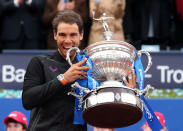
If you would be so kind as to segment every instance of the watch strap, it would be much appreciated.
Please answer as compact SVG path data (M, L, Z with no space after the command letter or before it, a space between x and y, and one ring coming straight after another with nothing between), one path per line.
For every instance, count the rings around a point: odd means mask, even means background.
M67 83L67 82L64 78L63 74L61 74L57 76L57 78L61 83L62 85L66 85Z

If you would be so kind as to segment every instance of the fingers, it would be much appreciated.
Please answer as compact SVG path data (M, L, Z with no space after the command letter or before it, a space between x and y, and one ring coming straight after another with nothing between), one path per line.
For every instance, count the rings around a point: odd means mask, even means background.
M78 67L77 65L76 70L81 70L88 71L90 68L91 67L85 66Z
M90 68L91 67L85 66L83 66L84 62L85 64L87 60L87 58L83 58L85 59L75 64L74 65L74 70L84 71L87 72Z
M125 76L124 78L123 76L123 80L127 87L132 88L133 88L132 82L132 78L129 79L129 75L128 77L128 81Z
M132 74L129 74L128 77L128 81L131 86L133 83Z
M86 79L87 77L87 73L90 68L91 67L85 66L82 65L87 61L87 58L85 58L85 59L77 63L72 65L64 74L64 76L68 83L71 82L72 82L78 79Z
M134 71L132 69L132 71L128 76L128 81L124 76L123 80L127 87L134 88L136 87L136 75Z
M134 68L133 70L132 68L132 76L133 80L133 84L136 88L136 82L137 78L135 72Z
M126 77L123 77L123 81L126 85L127 87L129 84L127 80Z
M85 71L75 71L73 74L74 77L75 75L75 79L86 79L87 77L87 72Z
M77 74L72 76L74 80L81 79L86 79L88 77L85 75L81 75Z
M79 66L74 66L73 68L72 66L71 72L73 76L77 75L80 76L84 76L86 78L87 77L87 73L90 68L86 66L78 67ZM78 78L79 78L79 77L78 76Z
M84 58L83 60L75 64L76 66L80 66L84 64L85 62L86 64L87 58Z
M73 72L73 75L78 75L85 76L86 78L87 72L85 71L77 71L77 70Z
M87 72L85 71L83 71L70 69L68 70L64 73L64 78L67 82L68 83L72 82L78 79L86 79L87 77Z

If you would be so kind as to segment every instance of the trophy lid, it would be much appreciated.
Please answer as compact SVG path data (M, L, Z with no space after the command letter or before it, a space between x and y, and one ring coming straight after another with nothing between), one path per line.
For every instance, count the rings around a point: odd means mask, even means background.
M132 45L126 42L117 40L103 40L105 41L100 41L90 45L84 50L86 50L86 54L90 56L95 53L100 52L106 50L116 50L124 52L126 52L131 55L131 57L133 60L136 56L136 48Z

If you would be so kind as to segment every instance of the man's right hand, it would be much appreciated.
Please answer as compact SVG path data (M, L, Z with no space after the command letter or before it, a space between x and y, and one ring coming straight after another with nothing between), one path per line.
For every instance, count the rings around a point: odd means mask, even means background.
M86 63L87 59L86 57L85 59L77 63L72 65L63 75L64 75L64 79L65 79L67 83L70 83L78 79L86 79L87 71L91 68L87 66L83 66L84 63Z

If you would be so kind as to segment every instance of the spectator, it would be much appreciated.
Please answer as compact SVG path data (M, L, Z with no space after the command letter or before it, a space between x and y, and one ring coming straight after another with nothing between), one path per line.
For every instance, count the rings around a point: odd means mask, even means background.
M134 37L135 27L133 26L137 26L139 25L135 25L137 20L136 17L136 10L139 10L139 8L137 8L138 2L140 1L134 0L127 0L126 3L125 14L123 18L123 25L124 29L125 39L127 42L132 43L134 42L132 38ZM136 47L139 45L134 45L136 49L140 49L142 47Z
M73 10L74 8L75 1L74 0L72 1L68 1L65 3L64 4L64 0L46 0L46 3L44 12L42 16L42 21L46 29L47 39L47 48L50 49L55 49L57 48L57 44L55 40L54 39L52 25L52 21L55 16L56 16L57 12L65 10Z
M173 1L172 4L173 6L174 4L175 11L174 15L173 19L174 17L175 32L174 36L175 38L175 43L172 42L172 48L178 50L183 49L183 40L182 36L183 30L183 1L181 0L171 0Z
M2 15L3 13L2 20L1 31L0 38L2 41L3 45L3 49L38 49L42 47L44 43L41 43L42 37L42 33L40 17L42 13L44 6L44 0L1 0L2 10Z
M163 128L164 129L159 130L162 131L167 131L165 124L165 119L163 114L159 112L155 112L155 114L157 117L159 121ZM152 130L149 126L147 122L141 127L143 131L152 131Z
M171 39L171 27L171 19L170 21L171 15L171 6L170 0L129 0L127 3L127 14L125 17L124 21L125 27L125 31L131 38L134 42L134 46L140 49L142 44L156 45L160 45L160 50L165 50L167 47Z
M18 111L14 111L12 112L7 116L4 118L4 122L6 130L7 131L26 131L27 127L27 120L26 116L22 113Z
M105 14L110 17L114 17L114 20L108 20L107 22L111 31L114 33L114 40L120 40L125 41L124 36L122 24L122 19L124 15L125 5L126 1L124 0L90 0L90 17L93 18L93 16L92 12L95 11L95 17L97 18L101 17L103 13L107 13ZM102 39L102 34L104 31L103 27L100 23L93 21L92 23L89 40L89 44L91 44L100 41L105 39L103 37Z
M84 32L84 36L85 36L81 42L80 47L82 49L84 49L86 46L87 48L89 35L91 24L91 20L89 16L89 0L75 0L75 6L74 11L79 14L81 15L83 22Z

